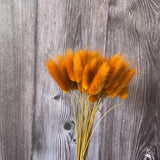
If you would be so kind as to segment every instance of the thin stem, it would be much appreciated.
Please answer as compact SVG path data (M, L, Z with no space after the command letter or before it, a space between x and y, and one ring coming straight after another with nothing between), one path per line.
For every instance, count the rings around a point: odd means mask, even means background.
M103 103L99 109L98 111L100 111L104 105L109 99L111 97L108 97ZM96 118L97 117L98 113L97 111L95 117Z
M100 111L106 102L108 101L110 97L108 97L102 104L98 111Z
M91 138L99 124L110 111L119 106L123 104L124 102L124 100L121 100L123 101L119 104L112 107L107 111L106 111L99 121L97 123L95 127L92 132L91 136L90 136L85 149L84 152L84 154L89 144Z
M78 130L77 116L76 111L76 107L74 103L70 92L68 92L69 95L73 106L74 112L75 121L76 129L77 143L77 155L79 155L79 143Z
M87 133L88 119L89 114L88 116L89 112L89 100L87 95L85 95L85 103L84 116L84 130L83 137L82 142L83 140L81 148L81 155L80 153L81 157L80 155L81 158L83 154L82 153L85 143L86 135Z
M80 127L81 125L80 130L80 141L79 146L80 152L79 156L81 157L81 151L83 139L83 132L84 128L83 130L84 122L83 123L84 119L84 116L83 118L84 114L84 95L82 92L80 101L81 103L79 107L81 107L81 112L80 117L81 115L81 121L79 123Z
M90 118L88 122L88 127L86 129L86 134L84 142L84 147L82 151L82 153L83 157L86 153L89 143L87 143L90 136L92 132L92 128L94 123L95 117L97 110L97 103L96 101L93 107L93 109L91 113ZM87 146L85 145L88 144Z

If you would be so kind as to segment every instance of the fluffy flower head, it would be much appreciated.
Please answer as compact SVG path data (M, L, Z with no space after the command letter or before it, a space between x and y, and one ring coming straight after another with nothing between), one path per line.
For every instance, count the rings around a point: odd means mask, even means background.
M119 52L114 56L108 59L104 57L96 50L95 51L83 50L82 49L74 53L70 49L66 52L64 57L58 55L56 63L53 59L49 59L47 63L46 62L46 66L49 72L59 86L64 92L68 92L72 90L79 90L79 92L84 92L89 95L89 100L93 102L97 101L100 98L107 97L105 96L116 97L118 94L122 100L128 97L128 90L130 81L135 73L135 69L130 67L130 64L125 60L124 56L121 56Z

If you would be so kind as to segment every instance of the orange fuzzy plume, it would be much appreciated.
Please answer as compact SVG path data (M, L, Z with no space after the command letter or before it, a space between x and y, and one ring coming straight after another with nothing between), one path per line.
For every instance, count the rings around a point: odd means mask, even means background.
M110 87L117 72L119 68L119 63L117 63L118 59L119 61L120 55L118 52L117 54L109 59L110 70L108 76L109 77L106 77L104 88L103 91L104 89L104 95L107 95L108 94L107 91L109 87Z
M109 88L108 87L106 91L109 95L110 94L121 84L119 84L121 80L125 74L126 70L128 66L128 63L125 62L119 66L119 70L114 74L116 75L112 78L112 82Z
M117 53L117 54L110 58L109 60L109 64L114 66L114 64L118 61L120 57L120 53Z
M68 87L70 87L72 83L72 82L69 78L66 68L64 59L59 55L58 56L58 61L59 67L63 76L64 81Z
M90 95L89 97L89 101L94 102L96 102L98 100L98 96L96 95Z
M92 53L90 53L90 57L88 54L88 62L85 67L83 73L82 83L82 87L86 90L88 89L90 85L93 80L94 76L96 75L97 71L101 65L105 62L105 58L101 55L97 55L97 51L96 51Z
M88 90L88 93L92 95L94 95L98 94L101 90L104 84L104 82L108 73L110 68L107 61L105 62L101 65L94 78Z
M54 60L50 59L49 60L46 65L50 73L60 87L64 92L68 92L69 90L73 90L77 89L81 92L85 92L88 94L90 101L94 102L101 98L108 96L115 97L119 95L121 99L125 99L128 95L128 91L129 83L135 73L135 69L129 67L129 63L125 60L124 56L122 56L118 53L112 57L108 59L104 57L96 50L95 51L83 50L81 49L73 55L71 50L68 50L64 58L58 55L58 63L56 64Z
M79 50L79 52L81 59L81 63L83 67L85 66L88 60L88 51L86 50L87 51Z
M112 76L112 80L115 76L116 77L117 72L118 73L124 62L124 58L119 56L121 55L119 53L114 56L109 60L109 65L111 66Z
M120 98L122 99L126 99L128 96L128 87L125 87L120 93Z
M49 59L47 63L46 62L46 67L47 67L49 72L55 80L56 82L59 86L64 92L68 92L70 88L70 86L68 86L65 82L63 78L63 74L60 69L54 61L55 60Z
M86 90L89 88L90 84L92 81L96 73L97 67L96 69L97 65L97 59L92 59L94 60L90 60L92 61L86 65L83 72L82 85L82 87Z
M87 90L89 86L89 75L90 69L89 64L87 64L84 69L83 73L82 86L85 90Z
M93 59L98 57L98 51L96 50L92 52L90 51L89 50L88 55L90 59Z
M121 93L121 92L125 87L129 85L130 80L131 80L135 73L135 69L128 69L125 74L121 81L120 82L119 86L117 87L115 91L111 94L109 95L112 97L114 97Z
M98 58L98 66L100 66L104 61L105 63L105 58L101 55L99 55Z
M114 77L115 77L118 72L124 61L124 60L121 56L120 58L120 54L118 52L116 55L111 58L110 57L109 64L111 68L112 76L112 80L110 81L112 81Z
M113 89L115 85L114 83L117 78L117 82L119 82L118 74L119 75L121 75L122 71L123 70L128 67L128 63L126 63L124 62L124 58L119 56L121 55L118 52L117 54L109 59L110 71L108 75L108 77L106 77L104 88L104 95L108 95Z
M76 82L78 82L78 83L82 80L82 76L83 68L81 61L80 52L78 52L80 51L76 52L73 59L74 69L74 73Z
M77 83L79 91L83 92L81 91L83 91L82 85L82 82L78 82L80 83Z
M66 75L66 71L64 59L58 54L58 61L59 67L61 71L64 76Z
M75 81L75 79L73 67L73 55L71 50L69 50L66 54L65 59L65 63L66 69L68 73L69 77L72 81Z

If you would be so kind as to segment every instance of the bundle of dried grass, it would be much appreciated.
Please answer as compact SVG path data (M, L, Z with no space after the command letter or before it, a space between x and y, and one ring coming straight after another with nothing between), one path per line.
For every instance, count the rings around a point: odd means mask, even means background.
M135 73L135 68L130 68L130 64L125 60L124 56L121 56L119 53L112 57L108 59L102 56L97 50L92 52L88 50L80 50L73 54L71 50L68 50L63 58L58 54L58 62L53 59L49 59L46 65L49 72L52 76L56 82L63 91L68 93L71 99L73 105L74 111L77 139L77 160L86 160L89 146L90 140L94 132L98 125L104 117L109 111L122 104L117 105L110 108L102 117L98 122L94 129L93 128L94 121L97 115L98 111L102 109L102 108L105 103L109 98L108 98L102 103L103 99L108 96L113 98L119 95L122 100L128 97L128 93L129 83Z

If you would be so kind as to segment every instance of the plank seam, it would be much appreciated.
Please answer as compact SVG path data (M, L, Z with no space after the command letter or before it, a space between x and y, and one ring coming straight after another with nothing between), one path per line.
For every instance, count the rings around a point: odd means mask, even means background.
M34 92L33 97L33 101L32 105L33 103L32 107L33 105L32 112L32 125L31 140L32 140L31 143L31 155L30 160L34 159L33 158L33 148L34 148L33 144L34 132L34 127L33 129L35 122L35 110L37 95L37 89L36 91L37 85L37 77L36 79L37 75L37 58L38 42L38 36L37 38L38 34L38 0L36 0L35 5L35 27L34 42L34 48L35 46L34 55L34 78L33 83L34 87L33 85L34 91L32 92Z

